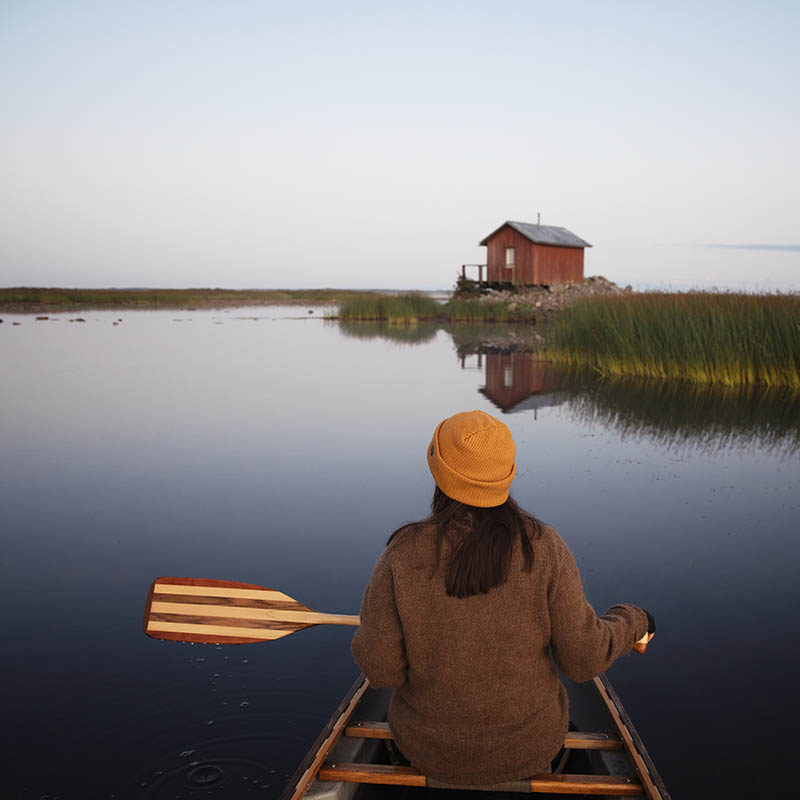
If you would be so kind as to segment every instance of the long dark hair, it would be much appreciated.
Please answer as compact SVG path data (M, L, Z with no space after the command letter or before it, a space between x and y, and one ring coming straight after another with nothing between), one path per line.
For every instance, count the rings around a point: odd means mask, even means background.
M467 505L445 495L437 485L432 499L430 516L418 523L412 523L402 526L391 535L387 544L400 534L419 524L427 523L437 528L437 565L446 545L450 551L445 577L447 595L461 598L488 592L491 588L506 582L515 542L519 539L524 562L523 569L530 572L533 565L533 541L541 532L541 522L520 507L511 496L500 506L485 508Z

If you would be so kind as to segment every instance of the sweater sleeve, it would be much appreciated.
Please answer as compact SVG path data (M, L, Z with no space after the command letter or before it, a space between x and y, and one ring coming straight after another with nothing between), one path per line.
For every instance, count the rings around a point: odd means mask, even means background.
M571 679L580 682L587 681L609 668L614 661L631 650L635 642L647 633L648 623L646 612L636 606L628 604L615 605L599 617L586 599L578 569L572 554L564 542L559 538L558 566L554 582L549 593L551 628L551 650L557 666Z
M405 683L408 666L402 628L395 602L393 578L388 556L385 551L376 564L362 600L359 628L354 635L351 646L354 657L372 686L396 689Z

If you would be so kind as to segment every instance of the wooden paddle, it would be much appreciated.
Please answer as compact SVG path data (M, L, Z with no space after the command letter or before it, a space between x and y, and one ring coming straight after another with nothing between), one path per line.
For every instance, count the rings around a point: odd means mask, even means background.
M177 641L205 643L250 643L274 640L318 624L332 624L358 627L361 619L356 615L340 615L317 612L282 592L253 584L209 579L170 577L161 577L154 581L148 593L143 620L144 630L150 637ZM647 634L633 646L638 653L644 654L653 635Z
M357 626L361 623L358 615L339 615L316 612L281 592L253 584L207 579L171 577L161 577L154 581L148 593L143 622L145 633L154 638L188 642L237 644L275 640L316 624L331 624Z

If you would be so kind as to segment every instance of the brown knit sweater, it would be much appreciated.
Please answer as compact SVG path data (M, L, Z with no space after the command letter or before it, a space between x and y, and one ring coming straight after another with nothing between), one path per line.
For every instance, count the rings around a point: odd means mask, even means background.
M420 523L396 537L379 558L363 597L360 626L351 643L354 656L373 686L393 688L388 720L398 746L417 769L436 781L464 785L484 785L527 777L545 770L563 743L568 726L567 693L558 678L555 665L575 681L585 681L602 672L647 632L647 614L634 605L616 605L599 618L586 600L575 561L567 546L555 531L545 526L534 542L534 564L531 572L524 572L521 548L517 545L507 581L484 594L463 598L448 597L444 585L445 558L436 569L436 529Z

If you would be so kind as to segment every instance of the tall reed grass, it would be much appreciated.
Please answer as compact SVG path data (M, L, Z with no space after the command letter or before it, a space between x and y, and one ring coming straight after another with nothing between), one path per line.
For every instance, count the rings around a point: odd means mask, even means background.
M713 382L731 386L755 384L800 388L800 294L751 295L735 293L697 293L683 294L654 293L585 299L565 310L556 320L549 353L556 361L591 367L601 374L683 379L695 382Z
M344 302L340 307L338 315L339 319L347 321L374 321L387 322L391 324L413 324L422 319L435 319L441 313L441 306L434 299L418 293L408 293L399 296L385 295L369 298L357 298Z

